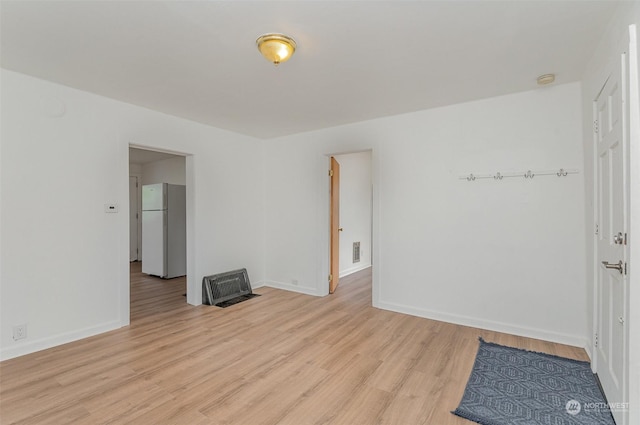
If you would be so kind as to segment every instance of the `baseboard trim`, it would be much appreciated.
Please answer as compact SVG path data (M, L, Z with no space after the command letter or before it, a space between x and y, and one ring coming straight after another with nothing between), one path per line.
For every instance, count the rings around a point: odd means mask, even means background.
M265 282L263 281L257 281L259 282L251 283L251 288L254 289L260 288L265 286Z
M339 277L342 278L349 275L366 269L371 267L370 263L367 264L359 265L355 267L350 268L343 271L339 274Z
M271 281L264 281L262 286L270 287L272 288L279 289L305 294L307 295L320 296L316 288L312 288L303 286L299 286L285 283L281 282Z
M559 333L545 330L513 325L504 323L441 312L437 311L421 309L399 304L382 301L378 303L378 308L439 321L477 328L487 330L500 332L520 336L548 341L587 349L587 340L573 335Z
M99 334L121 328L120 320L106 323L96 326L61 334L32 341L18 341L15 346L9 347L3 347L0 351L0 361L7 360L47 349L93 336Z

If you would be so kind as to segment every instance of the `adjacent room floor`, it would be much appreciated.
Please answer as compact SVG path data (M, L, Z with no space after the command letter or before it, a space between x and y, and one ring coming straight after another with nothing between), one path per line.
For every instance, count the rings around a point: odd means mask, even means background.
M215 424L351 424L408 424L467 425L471 423L450 413L459 403L476 354L479 335L488 341L587 361L586 353L582 349L408 316L371 307L371 269L345 277L335 294L321 298L268 288L256 289L261 296L225 309L209 306L194 307L185 303L185 278L165 281L143 275L138 262L131 265L131 326L115 331L0 363L0 422L24 424Z

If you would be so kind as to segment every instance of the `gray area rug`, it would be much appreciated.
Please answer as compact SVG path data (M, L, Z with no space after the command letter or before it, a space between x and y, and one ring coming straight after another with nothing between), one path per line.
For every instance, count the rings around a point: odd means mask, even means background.
M615 425L611 412L588 362L584 362L541 353L528 351L486 342L480 338L480 345L472 371L459 407L451 413L483 425Z

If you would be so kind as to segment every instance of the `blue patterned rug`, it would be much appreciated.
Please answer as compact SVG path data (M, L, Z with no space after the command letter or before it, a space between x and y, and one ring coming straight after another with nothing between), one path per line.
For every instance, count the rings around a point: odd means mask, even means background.
M589 363L546 354L527 351L486 342L480 337L480 345L472 371L459 407L452 413L483 425L616 425L595 376L592 372Z

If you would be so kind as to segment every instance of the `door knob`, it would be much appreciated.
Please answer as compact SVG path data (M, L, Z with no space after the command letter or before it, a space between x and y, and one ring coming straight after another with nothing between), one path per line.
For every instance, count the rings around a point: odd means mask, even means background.
M623 244L623 234L620 232L617 233L619 234L614 235L613 239L615 244Z
M342 232L344 230L342 229L344 228L340 227L339 226L338 231Z
M603 264L605 268L610 269L615 269L619 271L621 275L622 273L623 275L623 263L624 262L620 261L617 263L610 263L606 261L602 261L602 265Z

